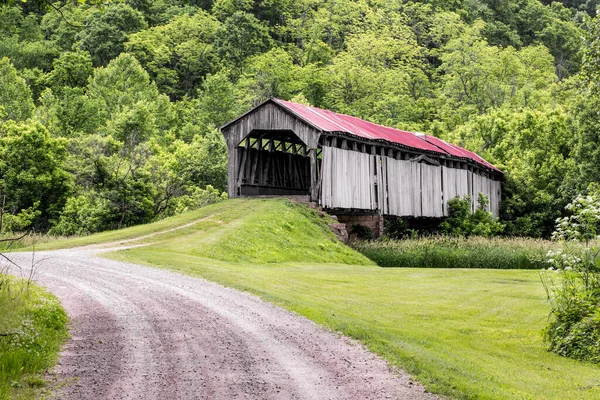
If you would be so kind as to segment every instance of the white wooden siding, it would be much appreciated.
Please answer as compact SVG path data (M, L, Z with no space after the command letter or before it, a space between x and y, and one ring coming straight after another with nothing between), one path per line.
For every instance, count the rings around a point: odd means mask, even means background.
M475 211L480 192L486 195L490 201L488 209L496 218L499 214L500 183L470 171L403 160L397 160L386 156L374 155L324 146L322 156L321 174L322 180L320 201L323 206L329 208L338 208L376 210L385 215L440 218L448 215L447 202L457 196L462 198L469 194L472 198L472 210Z
M419 196L417 203L421 204L420 193L420 176L412 176L421 173L414 165L419 165L408 161L398 160L387 158L387 165L388 183L387 183L389 203L389 214L399 216L413 216L417 211L415 199L417 193ZM418 190L415 189L415 183L418 177Z
M470 194L468 181L469 177L469 171L465 169L459 169L442 166L443 198L443 211L445 216L448 216L448 211L447 202L457 197L462 198Z
M422 206L422 216L427 217L436 217L438 218L443 216L443 207L442 186L441 182L442 178L442 170L440 166L429 165L425 164L416 164L421 166L421 184Z
M322 172L322 205L326 207L337 208L360 209L374 210L376 207L375 200L372 196L374 192L373 187L373 156L363 153L328 147L323 147Z

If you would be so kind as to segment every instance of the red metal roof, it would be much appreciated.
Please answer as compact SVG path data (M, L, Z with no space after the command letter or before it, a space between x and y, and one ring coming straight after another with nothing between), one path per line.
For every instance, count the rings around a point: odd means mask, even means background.
M476 154L460 147L446 142L438 138L427 135L414 133L380 125L363 120L359 118L309 106L273 98L272 100L314 127L326 132L341 132L372 140L381 140L402 145L411 148L459 157L471 160L481 165L499 172L500 170Z
M443 150L447 153L454 156L458 157L467 158L494 170L502 173L502 171L475 153L435 137L427 135L423 135L423 139Z

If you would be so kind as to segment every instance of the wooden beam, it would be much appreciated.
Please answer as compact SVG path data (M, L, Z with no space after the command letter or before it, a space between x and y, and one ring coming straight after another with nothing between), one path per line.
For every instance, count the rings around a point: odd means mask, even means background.
M237 148L229 142L228 145L228 194L229 198L233 198L237 197L236 195L237 179L237 173L236 169L237 163Z
M317 184L318 180L317 175L318 175L317 170L317 164L316 149L312 148L309 152L310 162L310 193L311 201L318 201L318 188Z
M254 184L256 171L261 157L261 151L256 151L256 153L253 160L251 171L250 178L248 183L253 185Z
M237 184L238 186L241 185L243 177L245 170L245 166L248 153L248 148L244 148L242 147L239 149L242 149L243 153L238 169Z

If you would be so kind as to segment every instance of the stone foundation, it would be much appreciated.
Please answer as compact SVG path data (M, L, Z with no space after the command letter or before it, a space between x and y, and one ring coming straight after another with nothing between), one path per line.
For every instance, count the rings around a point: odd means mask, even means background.
M381 214L347 213L334 210L324 210L320 205L315 202L311 202L307 196L283 196L291 200L305 204L309 207L317 211L322 217L328 214L337 222L330 223L329 227L339 240L346 243L357 239L357 234L352 232L355 225L359 225L367 228L371 231L373 240L384 235L384 218ZM263 197L271 197L269 196L260 196ZM281 196L272 196L275 197L283 197Z
M371 230L373 239L383 236L384 220L380 214L360 215L338 214L334 212L329 213L336 216L340 224L345 224L349 237L350 241L357 239L357 234L352 232L355 225L363 226Z

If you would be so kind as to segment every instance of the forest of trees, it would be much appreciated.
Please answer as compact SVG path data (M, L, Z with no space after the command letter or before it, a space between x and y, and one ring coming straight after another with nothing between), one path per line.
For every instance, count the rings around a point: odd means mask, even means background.
M427 132L473 150L506 172L501 216L508 235L549 236L568 201L600 177L600 17L595 18L597 0L566 0L558 2L531 0L129 0L109 2L64 0L57 2L8 0L0 5L0 206L3 214L1 232L33 229L60 234L83 234L151 221L222 198L226 185L226 148L217 127L271 96L318 106L402 129Z

